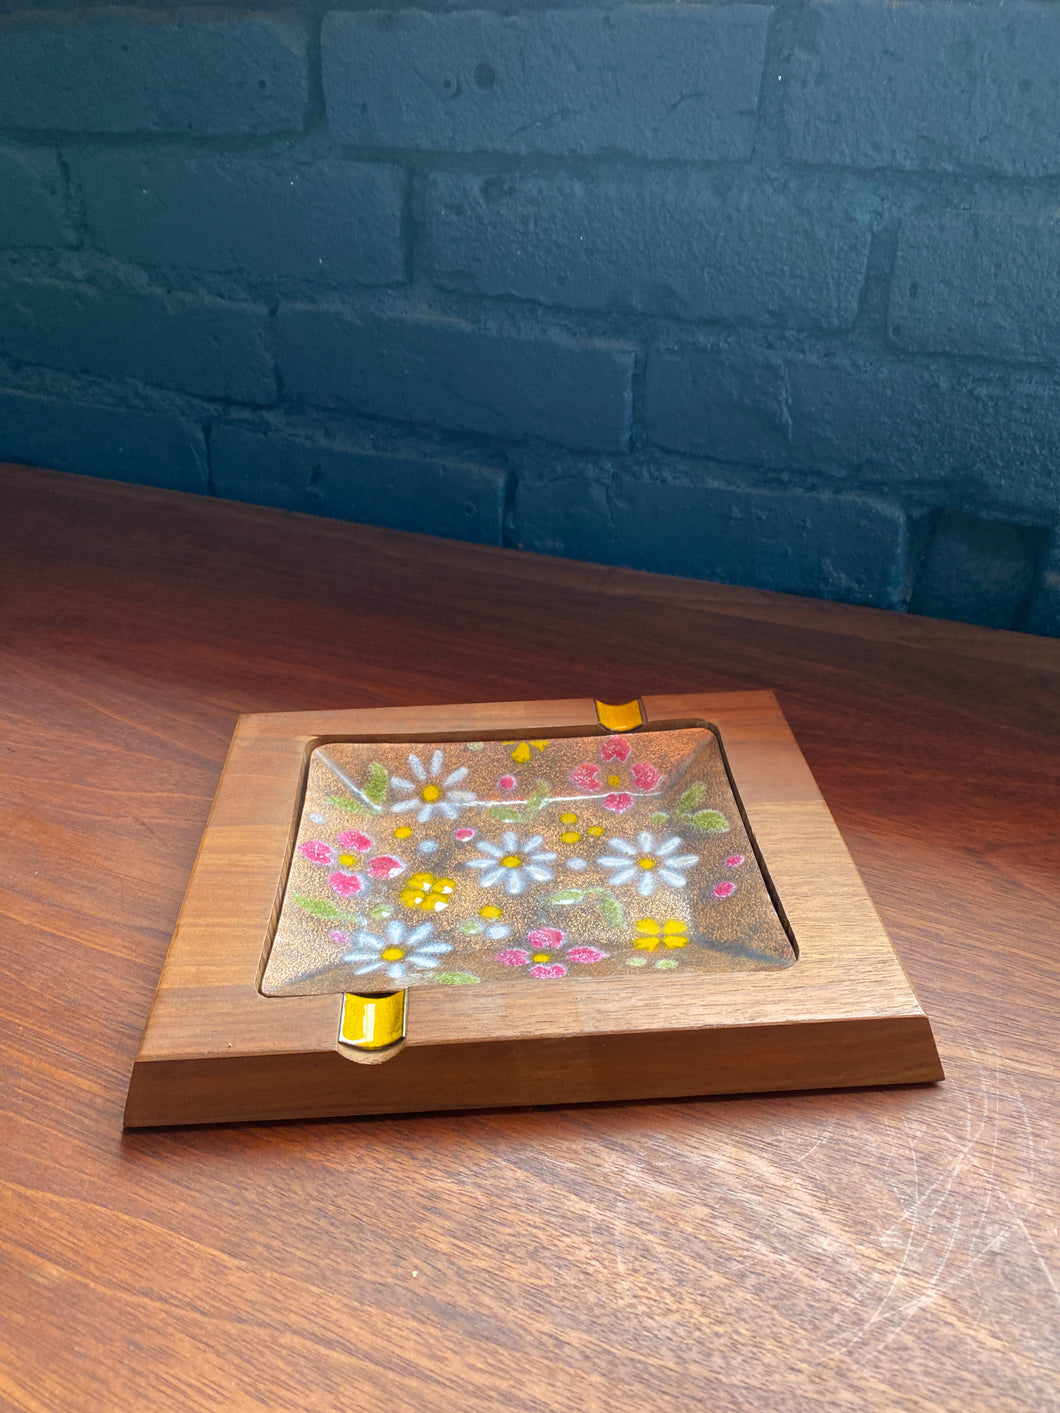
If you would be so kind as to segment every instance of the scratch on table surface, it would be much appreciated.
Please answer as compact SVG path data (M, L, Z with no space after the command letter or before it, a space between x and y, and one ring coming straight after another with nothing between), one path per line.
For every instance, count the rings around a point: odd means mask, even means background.
M613 1221L613 1246L616 1266L620 1274L625 1278L627 1273L625 1260L622 1249L623 1242L620 1233L623 1224L616 1215Z
M1015 1076L1010 1074L1009 1079L1013 1097L1018 1105L1029 1151L1027 1167L1029 1180L1034 1181L1036 1169L1036 1155L1033 1126L1025 1103Z
M908 1222L909 1226L904 1248L896 1270L876 1307L855 1332L839 1332L831 1344L835 1353L846 1353L869 1334L875 1326L892 1319L904 1306L888 1311L888 1307L909 1266L915 1238L923 1226L924 1210L928 1200L934 1198L928 1216L936 1214L949 1195L971 1152L989 1121L988 1115L983 1117L978 1127L945 1168L927 1187L921 1190L919 1163L907 1119L903 1112L902 1119L912 1169L913 1197L911 1205L902 1209L902 1217L879 1234L881 1243ZM948 1242L935 1272L926 1278L930 1286L937 1286L950 1262L952 1252L965 1213L962 1205L951 1223Z
M811 1146L806 1152L796 1157L796 1162L803 1162L808 1158L830 1138L835 1126L835 1117L830 1118L824 1131L818 1139Z
M984 1117L975 1131L959 1151L951 1163L921 1192L919 1188L919 1174L916 1165L916 1156L910 1139L909 1145L914 1165L914 1200L911 1207L903 1209L903 1216L880 1234L884 1239L900 1228L908 1220L916 1221L920 1214L920 1210L932 1195L942 1186L942 1190L931 1211L935 1212L951 1191L954 1182L964 1168L967 1157L979 1141L982 1133L989 1121L989 1117Z
M1039 1247L1014 1198L998 1184L996 1174L1002 1134L1003 1105L1008 1098L1018 1112L1017 1131L1025 1135L1026 1157L1019 1174L1027 1189L1034 1187L1036 1172L1034 1141L1029 1117L1016 1077L1002 1074L999 1065L978 1063L979 1093L965 1089L965 1137L933 1181L922 1188L920 1164L906 1117L902 1115L909 1156L909 1175L913 1189L911 1204L903 1204L902 1217L879 1234L881 1244L908 1223L905 1244L886 1289L867 1317L859 1317L855 1330L838 1331L830 1343L833 1355L846 1354L860 1342L873 1335L873 1354L883 1351L919 1313L967 1279L985 1257L1002 1249L1021 1232L1040 1266L1053 1298L1060 1304L1060 1291L1047 1257ZM955 1191L960 1174L971 1165L982 1178ZM948 1216L943 1206L952 1193L957 1209ZM933 1237L946 1231L945 1241L932 1252ZM921 1287L915 1295L908 1287Z
M1015 1221L1022 1231L1031 1249L1034 1253L1042 1269L1048 1283L1056 1300L1060 1305L1060 1291L1048 1263L1026 1225L1022 1217L1014 1212ZM1006 1197L1006 1200L1011 1207L1011 1202Z
M978 1224L969 1241L969 1245L973 1244L977 1239L989 1212L992 1198L995 1190L995 1178L996 1162L1000 1136L1000 1074L999 1067L995 1065L994 1072L993 1104L994 1112L994 1129L987 1185L987 1199L983 1206Z
M1060 1291L1049 1264L1011 1198L1002 1191L995 1194L1010 1210L1012 1222L972 1256L950 1282L939 1289L938 1282L945 1265L944 1261L930 1282L932 1289L894 1312L896 1316L908 1309L910 1318L920 1308L930 1303L950 1287L974 1265L992 1250L999 1248L1014 1231L1020 1230L1037 1260L1054 1297L1060 1304ZM880 1347L884 1347L897 1331L896 1329ZM950 1248L953 1243L955 1232L951 1234Z
M909 1150L913 1165L914 1197L913 1205L906 1214L909 1219L909 1230L905 1246L897 1269L876 1309L840 1352L848 1352L882 1317L885 1309L900 1281L907 1266L914 1238L916 1234L919 1208L921 1200L919 1190L919 1173L914 1144L909 1134L908 1123L903 1113L902 1118Z
M617 1272L623 1279L627 1278L626 1264L622 1250L622 1243L619 1233L619 1220L615 1214L611 1212L612 1231L609 1245L614 1259L614 1265ZM594 1214L591 1209L588 1213L588 1224L590 1241L594 1251L599 1257L602 1248L606 1250L605 1244L597 1230L597 1217L604 1217L603 1213Z
M977 1262L1001 1245L1015 1227L1008 1227L999 1233L979 1251L969 1258L944 1285L939 1283L946 1264L945 1260L928 1282L929 1289L921 1295L888 1313L885 1319L894 1322L889 1333L875 1345L875 1352L881 1352L905 1328L919 1311L932 1304L966 1276ZM867 1332L867 1326L858 1337Z

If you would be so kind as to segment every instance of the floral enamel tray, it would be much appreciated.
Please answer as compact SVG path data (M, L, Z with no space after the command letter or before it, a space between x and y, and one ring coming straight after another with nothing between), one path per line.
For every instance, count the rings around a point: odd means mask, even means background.
M579 701L249 717L240 720L134 1072L126 1117L129 1125L584 1100L936 1079L942 1077L931 1033L808 770L770 693L649 699L617 708Z
M524 979L570 983L637 970L711 971L786 966L796 960L740 820L715 735L704 727L633 735L390 746L340 744L318 747L310 758L306 795L281 913L262 987L268 996Z

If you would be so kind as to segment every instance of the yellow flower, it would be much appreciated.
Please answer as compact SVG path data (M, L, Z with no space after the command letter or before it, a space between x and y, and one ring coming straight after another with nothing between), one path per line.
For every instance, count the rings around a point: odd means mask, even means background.
M518 763L525 763L531 759L531 747L536 748L539 752L543 752L549 743L547 740L533 740L515 743L511 741L503 742L507 746L515 745L515 749L510 752L512 760Z
M635 949L653 951L661 945L667 948L679 948L688 945L687 926L684 922L671 918L661 924L652 918L640 919L635 925L638 934L633 941Z
M428 912L441 912L448 906L455 891L455 884L453 880L445 877L435 877L432 873L422 872L414 875L409 879L400 895L401 902L406 906Z

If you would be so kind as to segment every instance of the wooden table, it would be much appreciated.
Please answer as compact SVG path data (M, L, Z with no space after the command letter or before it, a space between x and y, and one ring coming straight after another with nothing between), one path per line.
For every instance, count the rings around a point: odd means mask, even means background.
M682 1413L692 1410L1044 1410L1058 1404L1056 1017L1060 909L1057 772L1059 643L1011 634L464 545L50 473L6 467L1 473L0 708L3 714L0 980L0 1408L46 1413L205 1409ZM639 693L774 687L934 1025L948 1081L924 1088L131 1133L120 1129L127 1077L237 713L579 695L622 701Z

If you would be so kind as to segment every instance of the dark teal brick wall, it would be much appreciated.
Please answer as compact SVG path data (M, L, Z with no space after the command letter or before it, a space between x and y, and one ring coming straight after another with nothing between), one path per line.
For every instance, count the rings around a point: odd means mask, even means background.
M205 136L297 132L305 122L309 83L308 28L300 22L250 14L182 11L177 17L150 9L98 7L95 12L30 11L0 19L0 126L7 129L56 130L102 134L141 133Z
M277 400L269 318L264 307L202 294L169 294L158 291L101 288L96 284L48 279L20 278L0 282L0 354L20 363L188 391L227 400L267 404Z
M130 410L120 406L71 401L66 395L42 395L0 390L0 425L3 429L4 460L75 471L112 479L146 483L174 490L203 493L208 491L207 451L203 430L194 417L183 417L157 405L149 410Z
M360 522L499 545L503 543L506 478L505 467L409 453L400 449L347 438L338 440L314 427L265 431L221 424L212 429L211 460L216 494L302 512L352 518Z
M377 317L314 305L280 306L277 323L280 373L291 395L310 405L351 409L368 415L512 437L536 436L574 447L622 450L628 443L634 349L612 341L574 339L548 329L495 327L448 318Z
M63 177L55 150L27 145L2 145L0 149L0 247L60 247L73 241L72 225L67 221Z
M329 121L337 139L352 145L472 153L583 155L622 153L651 159L718 160L749 157L753 147L756 109L771 10L761 5L619 4L496 14L484 9L437 13L416 9L335 11L324 18L322 40L324 93Z
M275 279L306 279L325 284L381 286L401 283L406 275L401 234L405 179L401 166L330 158L309 162L241 154L174 155L151 148L91 150L71 159L71 169L83 195L86 233L95 248L124 262L145 267L172 267Z
M418 6L313 3L126 7L0 2L0 457L493 543L1052 634L1060 633L1060 15L1056 0L842 0L728 4L426 0Z

